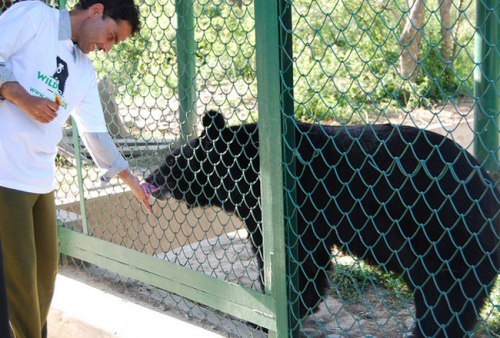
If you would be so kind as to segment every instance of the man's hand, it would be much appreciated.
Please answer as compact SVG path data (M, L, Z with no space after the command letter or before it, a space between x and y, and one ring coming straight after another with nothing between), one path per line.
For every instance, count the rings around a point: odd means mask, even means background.
M31 95L17 82L5 82L0 88L0 95L21 109L32 119L42 123L49 123L57 117L57 112L61 102L56 102L49 100L49 99Z
M126 170L121 171L118 175L121 180L128 185L135 196L147 210L150 215L153 215L153 212L151 206L148 201L150 195L141 185L137 177L132 174L127 168Z

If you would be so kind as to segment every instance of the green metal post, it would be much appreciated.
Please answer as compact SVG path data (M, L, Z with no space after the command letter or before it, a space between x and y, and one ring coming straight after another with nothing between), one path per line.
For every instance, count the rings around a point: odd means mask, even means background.
M82 172L83 172L80 143L78 131L75 120L71 117L72 129L73 145L74 149L76 166L77 170L77 183L79 188L80 210L82 222L82 230L84 234L88 234L88 222L84 191L83 176Z
M77 182L79 189L80 208L82 223L83 234L88 234L88 221L86 207L84 192L83 177L82 170L83 172L82 164L80 143L76 123L73 118L71 118L72 130L73 143L77 173ZM61 9L66 8L67 0L58 0L58 8Z
M475 78L475 95L477 102L475 109L475 131L476 135L474 149L476 157L486 170L493 171L498 171L499 129L500 93L499 81L500 75L500 25L498 21L500 17L500 2L497 0L478 0L476 5L477 21L476 44L475 57L476 61Z
M300 319L299 315L300 295L298 276L299 264L298 251L299 239L297 227L296 199L295 140L296 124L294 118L293 79L293 61L292 30L292 2L289 0L279 0L279 37L280 57L281 91L282 117L283 157L282 161L283 165L284 201L285 233L287 246L286 259L287 266L288 314L288 337L298 337L300 332Z
M264 277L266 281L266 292L275 300L276 332L270 332L270 337L289 337L288 286L288 276L289 268L287 264L287 233L285 223L293 223L294 213L291 208L292 204L287 202L287 197L293 195L293 182L289 179L294 170L293 159L284 171L284 155L290 160L290 147L285 147L282 136L285 130L285 140L288 144L293 143L293 128L288 117L293 115L292 87L291 38L287 30L291 25L291 11L284 0L255 0L257 77L258 81L259 105L259 148L263 213L264 259ZM288 194L284 196L284 186Z
M282 171L280 97L279 58L278 11L277 1L265 0L255 0L256 54L258 88L259 98L259 146L261 185L262 195L261 195L263 231L264 278L266 282L266 292L275 300L276 332L269 331L269 337L286 337L288 328L286 275L282 272L286 271L285 235L282 185L283 179Z
M179 109L180 133L180 139L181 143L185 143L191 138L195 136L196 124L196 85L195 52L194 25L193 0L176 0L176 9L178 26L176 34L177 48L178 78L178 92L180 105Z

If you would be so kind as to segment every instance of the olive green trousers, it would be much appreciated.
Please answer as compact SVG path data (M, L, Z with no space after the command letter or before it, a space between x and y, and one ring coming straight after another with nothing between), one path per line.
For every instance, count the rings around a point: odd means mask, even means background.
M46 194L34 194L0 187L0 240L2 244L9 316L11 327L11 338L42 338L42 331L47 319L54 290L58 264L57 231L54 196L53 192Z

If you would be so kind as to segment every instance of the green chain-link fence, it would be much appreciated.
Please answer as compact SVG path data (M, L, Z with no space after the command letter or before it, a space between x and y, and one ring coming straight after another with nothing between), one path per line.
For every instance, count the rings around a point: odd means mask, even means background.
M232 337L265 335L323 337L401 337L417 328L423 335L441 337L453 326L459 334L478 313L479 321L473 332L479 338L500 336L500 286L492 284L499 271L499 197L495 181L498 171L499 60L500 6L495 0L326 1L208 0L138 1L144 21L140 35L115 47L110 53L92 55L100 81L101 97L111 135L137 175L147 177L163 163L163 172L149 181L159 186L164 180L173 198L153 200L154 216L147 216L129 191L117 180L101 188L98 170L78 141L75 126L67 125L60 147L57 200L60 223L61 252L79 267L99 278L125 286L128 292L149 300L160 308L186 313L191 320ZM438 132L461 145L461 150L425 131ZM377 124L419 127L419 132L401 127L347 127ZM202 120L208 110L222 112L224 125L216 114ZM475 154L476 164L465 153ZM492 181L478 167L488 170ZM201 141L189 141L201 135Z

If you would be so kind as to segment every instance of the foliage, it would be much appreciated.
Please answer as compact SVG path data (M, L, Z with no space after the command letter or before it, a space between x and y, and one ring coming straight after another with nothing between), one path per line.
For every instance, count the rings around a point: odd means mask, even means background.
M293 31L294 39L294 53L297 57L294 88L298 115L307 119L333 119L340 123L365 122L363 116L376 115L402 109L409 111L413 108L420 105L423 99L433 102L443 101L449 97L466 94L473 85L472 76L474 66L472 37L474 33L471 27L461 30L456 42L459 46L457 54L450 63L443 59L440 52L441 30L439 19L434 12L429 14L423 32L420 54L421 60L421 68L415 83L402 79L398 71L398 61L401 51L399 39L403 27L406 21L405 2L396 0L387 2L365 1L342 1L342 0L314 2L300 0L293 3L298 10ZM471 19L472 11L469 6L466 16Z
M478 326L478 331L487 333L489 337L490 336L496 337L500 336L500 280L498 277L490 294L487 302L481 313L482 318L485 323L481 322Z
M387 273L375 267L365 265L360 262L355 262L351 264L336 264L331 274L331 283L334 286L331 291L337 297L339 297L346 301L352 302L356 302L363 298L363 293L372 287L378 287L387 291L385 298L407 302L411 302L411 292L405 284L402 278L397 276L392 273Z
M377 1L345 0L322 1L297 0L291 2L293 17L294 96L296 115L304 120L319 119L333 120L339 123L365 122L374 116L398 110L410 111L424 101L432 103L463 95L470 95L473 84L473 61L474 11L473 0L465 0L462 8L452 7L453 26L450 30L453 34L459 22L461 26L453 40L455 53L449 62L441 58L440 43L442 39L441 26L437 8L428 8L420 51L421 67L415 82L402 79L398 71L398 62L401 52L399 38L407 17L407 6L404 0ZM176 98L179 73L176 57L179 47L176 38L177 19L174 0L147 0L140 3L143 26L140 35L121 44L106 57L97 54L95 61L100 77L108 73L117 85L124 104L152 107ZM241 7L225 0L201 0L194 3L197 90L207 90L215 96L216 89L228 85L246 99L255 99L256 87L255 33L253 0L246 0ZM227 97L220 101L234 109L241 103L241 99L233 102Z
M396 307L402 302L407 303L412 301L412 295L411 291L406 285L402 278L392 273L387 273L378 268L366 265L361 262L357 261L350 264L335 264L334 269L331 273L331 282L333 287L330 292L332 296L341 298L344 302L355 303L362 301L364 295L370 288L377 287L382 294L386 304L392 304ZM500 279L497 280L481 313L482 320L479 323L477 329L479 333L492 334L496 336L500 336L500 310L498 307L500 300Z
M141 3L140 8L141 15L143 16L141 33L114 47L107 55L100 53L95 55L94 64L99 77L107 76L111 77L113 83L117 84L119 93L118 97L122 99L126 105L139 105L154 106L159 97L171 97L173 90L177 85L175 72L176 66L174 14L176 8L168 1L162 1L145 1Z

